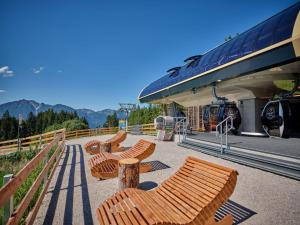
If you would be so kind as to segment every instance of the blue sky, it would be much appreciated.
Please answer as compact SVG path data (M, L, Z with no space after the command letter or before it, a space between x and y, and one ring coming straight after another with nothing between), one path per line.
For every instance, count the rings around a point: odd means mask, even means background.
M173 67L182 65L185 58L196 54L200 54L222 43L226 36L242 32L296 2L291 0L282 0L220 1L180 0L124 1L66 1L58 0L44 1L40 0L32 1L0 0L0 103L26 98L50 104L65 104L75 108L88 108L96 110L107 108L118 108L118 102L137 102L137 96L144 86L164 75L166 70Z

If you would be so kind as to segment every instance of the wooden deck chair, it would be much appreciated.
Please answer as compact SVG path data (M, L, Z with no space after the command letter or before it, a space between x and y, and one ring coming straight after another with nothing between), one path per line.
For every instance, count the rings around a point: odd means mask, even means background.
M119 155L116 155L105 152L101 152L92 157L89 161L92 176L102 179L106 179L113 178L118 176L118 162L120 159L131 158L136 158L141 161L150 156L154 152L155 148L155 143L154 143L141 139L132 147ZM146 164L140 168L140 172L146 172L152 168L148 165L150 164Z
M233 223L233 216L227 215L221 220L217 222L214 218L216 212L229 198L233 192L236 185L238 172L235 170L192 157L188 157L185 163L176 173L154 190L146 192L138 189L129 188L116 193L101 204L96 210L98 220L101 225L118 224L150 224L164 224L175 225L179 224L202 225L228 225Z
M87 142L84 146L85 151L91 154L96 154L100 152L101 148L101 146L105 145L109 145L111 152L119 152L123 150L123 149L124 148L120 147L120 143L124 141L126 139L127 133L124 131L119 131L116 135L109 139L104 142L98 141L99 140L94 140Z

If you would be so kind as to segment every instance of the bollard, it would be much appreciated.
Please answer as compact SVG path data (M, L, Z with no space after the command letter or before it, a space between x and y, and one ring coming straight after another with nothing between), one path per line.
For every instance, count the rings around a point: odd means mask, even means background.
M6 224L8 220L11 216L13 212L13 194L8 201L4 204L3 209L3 213L2 224ZM3 179L4 185L12 179L13 175L14 174L8 174L3 177Z

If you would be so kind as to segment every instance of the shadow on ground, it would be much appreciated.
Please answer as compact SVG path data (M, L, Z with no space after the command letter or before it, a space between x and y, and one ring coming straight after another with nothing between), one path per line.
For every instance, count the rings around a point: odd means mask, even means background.
M230 214L234 217L234 223L232 224L236 225L241 223L248 219L252 216L256 214L257 213L233 201L230 200L224 204L217 212L215 218L216 216L216 220L219 220L225 216L225 215Z
M155 182L150 181L147 181L140 183L138 186L139 189L146 191L150 190L158 186L159 185Z
M73 221L74 205L73 206L74 194L74 188L81 188L81 195L83 216L84 224L91 224L93 225L92 212L90 204L89 194L86 175L84 157L81 145L68 145L60 163L60 168L57 179L52 191L47 192L52 194L43 224L53 224L53 222L58 203L60 192L62 190L66 191L66 196L63 217L63 224L67 225L72 224L76 224L76 221ZM216 213L216 219L219 220L229 213L234 216L234 225L239 224L257 213L239 204L230 200L222 206ZM157 160L143 163L152 164L152 170L149 172L171 168L169 166ZM154 188L158 186L154 181L147 181L140 183L139 188L146 191ZM76 185L75 185L76 167L79 167L81 183ZM69 176L67 179L67 187L62 186L66 170L69 170ZM79 159L75 160L79 155Z
M165 164L160 161L156 160L153 161L144 162L140 163L143 165L144 164L150 164L152 168L151 171L148 172L152 172L154 171L166 169L170 168L171 167Z
M59 198L60 191L65 190L67 191L65 203L64 218L64 225L74 224L77 222L73 220L73 208L74 192L74 188L81 188L81 193L82 205L84 224L93 224L92 214L88 190L83 152L81 145L68 145L65 151L62 162L60 166L61 167L54 188L51 192L52 192L52 196L46 214L43 224L53 224L53 221ZM74 185L75 173L75 167L80 165L81 185ZM67 166L69 167L70 171L68 179L68 184L66 188L61 188L62 186L64 176ZM76 163L77 152L79 152L79 162ZM71 164L67 163L70 156L71 158Z

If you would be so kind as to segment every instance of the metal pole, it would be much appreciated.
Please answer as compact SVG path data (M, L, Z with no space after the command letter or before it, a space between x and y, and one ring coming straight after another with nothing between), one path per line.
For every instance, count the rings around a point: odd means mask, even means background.
M226 137L226 150L228 146L228 121L226 118L226 135L225 133Z
M20 127L18 124L18 136L17 140L18 144L18 151L22 150L21 149L21 145L20 134Z
M223 129L221 124L220 128L221 132L221 154L223 154Z
M3 209L3 213L2 224L6 224L8 220L11 216L13 212L13 194L8 201L4 204ZM13 175L14 174L8 174L3 177L3 181L4 185L12 179Z
M126 109L126 114L125 127L125 131L128 132L128 112Z

